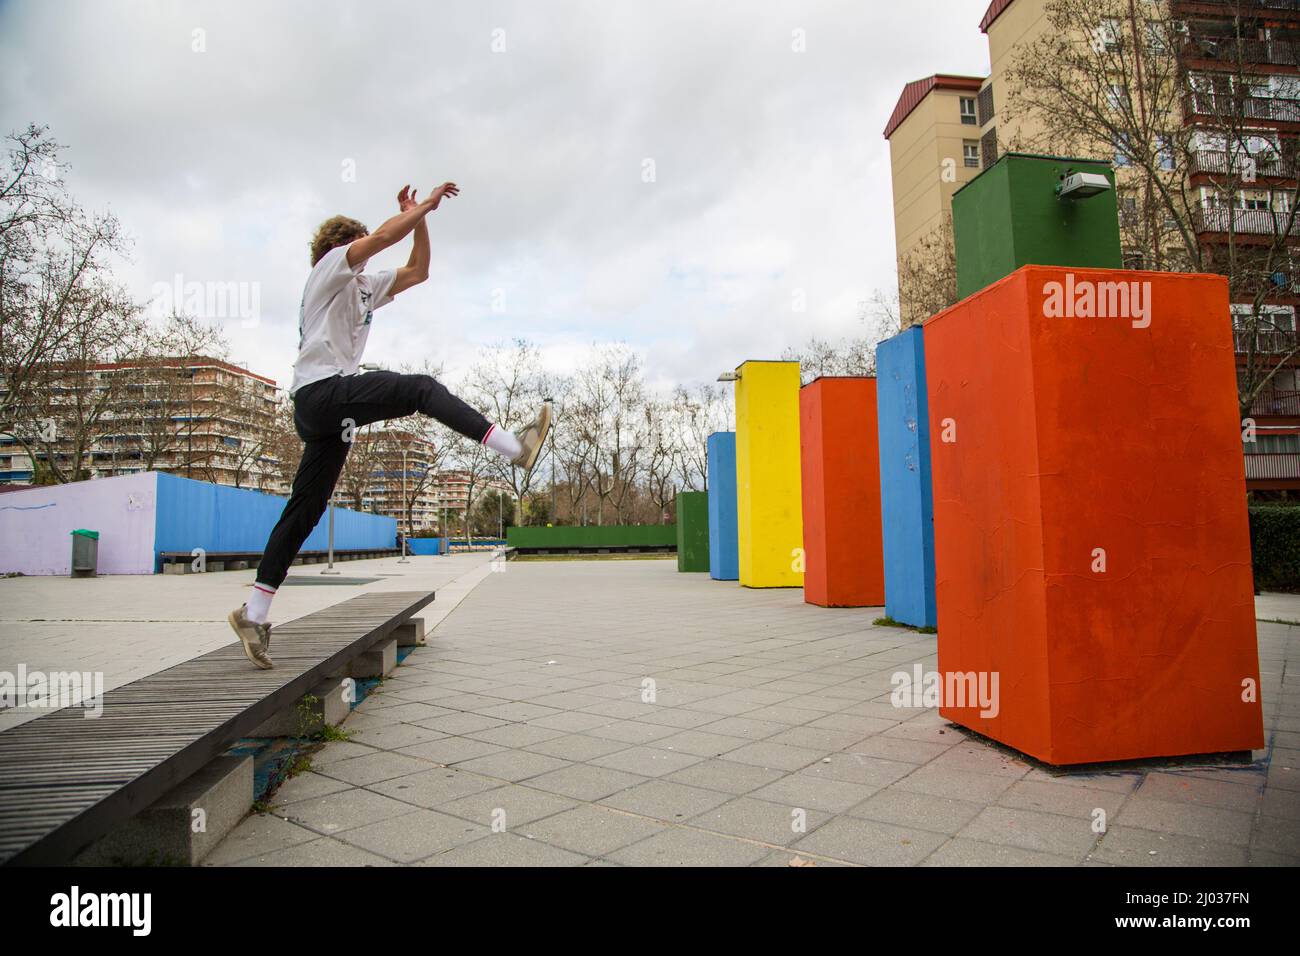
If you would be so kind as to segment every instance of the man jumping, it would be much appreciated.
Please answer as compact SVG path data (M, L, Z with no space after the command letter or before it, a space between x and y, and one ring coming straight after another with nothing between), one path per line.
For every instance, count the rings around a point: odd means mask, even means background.
M531 470L550 428L550 406L544 403L537 416L518 436L492 423L430 376L382 371L359 374L362 355L370 329L373 311L391 302L395 295L429 279L430 243L425 217L445 198L458 196L458 186L448 181L420 202L407 185L398 194L399 213L370 234L362 223L341 215L325 220L311 243L312 270L307 279L300 310L300 344L291 387L295 428L305 446L284 511L268 539L249 601L228 616L248 658L259 668L271 668L269 607L300 547L324 513L346 460L356 428L379 421L422 413L509 459L517 468ZM396 270L366 274L361 270L372 256L404 239L413 233L413 249L406 265Z

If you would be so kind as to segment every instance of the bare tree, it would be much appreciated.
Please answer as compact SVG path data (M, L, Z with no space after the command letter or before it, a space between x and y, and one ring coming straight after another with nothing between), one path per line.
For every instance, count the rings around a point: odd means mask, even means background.
M628 497L640 474L644 437L644 413L645 390L638 357L625 344L597 346L589 363L579 371L576 380L581 405L584 409L583 426L589 430L589 445L593 453L590 482L597 498L597 524L603 524L607 505L613 508L616 522L621 520Z
M899 300L905 304L898 317L901 329L918 324L958 302L955 248L951 213L945 213L939 225L922 237L898 263Z
M44 446L44 462L53 478L62 482L85 472L88 443L103 416L103 396L76 380L77 371L129 356L140 341L132 326L136 311L121 287L112 280L107 260L126 246L118 221L108 213L86 214L69 195L62 180L61 146L49 136L47 128L34 126L7 136L8 168L0 185L0 431L10 434L37 461L42 459L36 448ZM73 446L67 461L51 458L49 418L69 415ZM50 390L61 390L57 401Z
M555 383L542 367L540 349L526 339L518 338L507 344L499 344L482 349L464 384L464 398L484 411L489 420L516 432L529 424L545 399L552 398ZM531 471L519 470L499 456L485 459L486 473L512 488L516 500L523 500L529 493L538 476L544 474L551 450L549 441L542 449Z
M184 440L193 430L193 415L178 416L178 410L186 406L191 386L189 366L198 356L224 360L228 352L228 345L219 327L180 313L174 313L157 328L149 331L149 347L121 372L126 387L112 415L116 438L122 452L144 471L165 467L174 471L190 470L197 462L189 456L189 444Z
M680 474L684 489L689 490L707 490L707 442L710 434L731 430L734 413L732 406L733 389L727 385L704 383L691 388L679 386L674 393L672 405L672 425L677 434Z
M1217 20L1216 35L1194 33L1163 4L1125 0L1049 0L1045 12L1052 27L1020 53L1011 70L1012 90L1004 109L1021 131L1012 147L1115 157L1123 243L1129 264L1158 270L1212 272L1227 276L1237 341L1240 410L1243 417L1280 370L1292 364L1300 352L1290 301L1298 285L1293 251L1300 239L1297 175L1298 141L1263 129L1272 121L1300 122L1300 81L1295 77L1261 77L1256 66L1266 43L1253 31L1251 16ZM1284 329L1278 318L1285 309L1290 317Z
M669 504L674 500L681 474L682 452L682 433L675 428L675 411L672 404L651 399L644 405L645 423L645 481L649 497L655 506L659 523L666 523Z

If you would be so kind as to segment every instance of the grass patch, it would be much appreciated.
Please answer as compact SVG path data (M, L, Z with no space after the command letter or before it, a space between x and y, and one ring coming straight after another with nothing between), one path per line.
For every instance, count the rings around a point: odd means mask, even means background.
M909 630L921 634L937 634L937 628L932 626L916 627L885 616L874 620L873 624L877 626L890 627Z

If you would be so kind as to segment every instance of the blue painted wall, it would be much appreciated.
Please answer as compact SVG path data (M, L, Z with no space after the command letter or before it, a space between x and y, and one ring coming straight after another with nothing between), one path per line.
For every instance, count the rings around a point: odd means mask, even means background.
M448 553L447 538L410 538L407 542L407 550L410 555L442 555ZM336 539L337 537L337 523L336 525Z
M158 476L154 553L166 551L189 551L198 546L210 552L229 551L261 551L286 502L285 498L250 490L217 485L163 473ZM370 548L392 548L396 546L396 519L335 507L335 550ZM302 550L324 550L328 548L328 510L304 544Z
M878 416L886 615L897 621L919 627L936 627L933 504L926 381L922 328L916 326L880 343L876 348Z
M710 560L710 576L716 580L739 580L736 450L735 432L718 432L709 436L707 444L708 515Z

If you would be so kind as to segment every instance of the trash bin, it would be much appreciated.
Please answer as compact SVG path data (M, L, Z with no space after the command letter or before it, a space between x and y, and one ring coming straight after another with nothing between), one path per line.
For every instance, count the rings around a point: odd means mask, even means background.
M99 533L92 530L78 529L71 532L72 542L71 577L94 577L97 573L97 554Z

